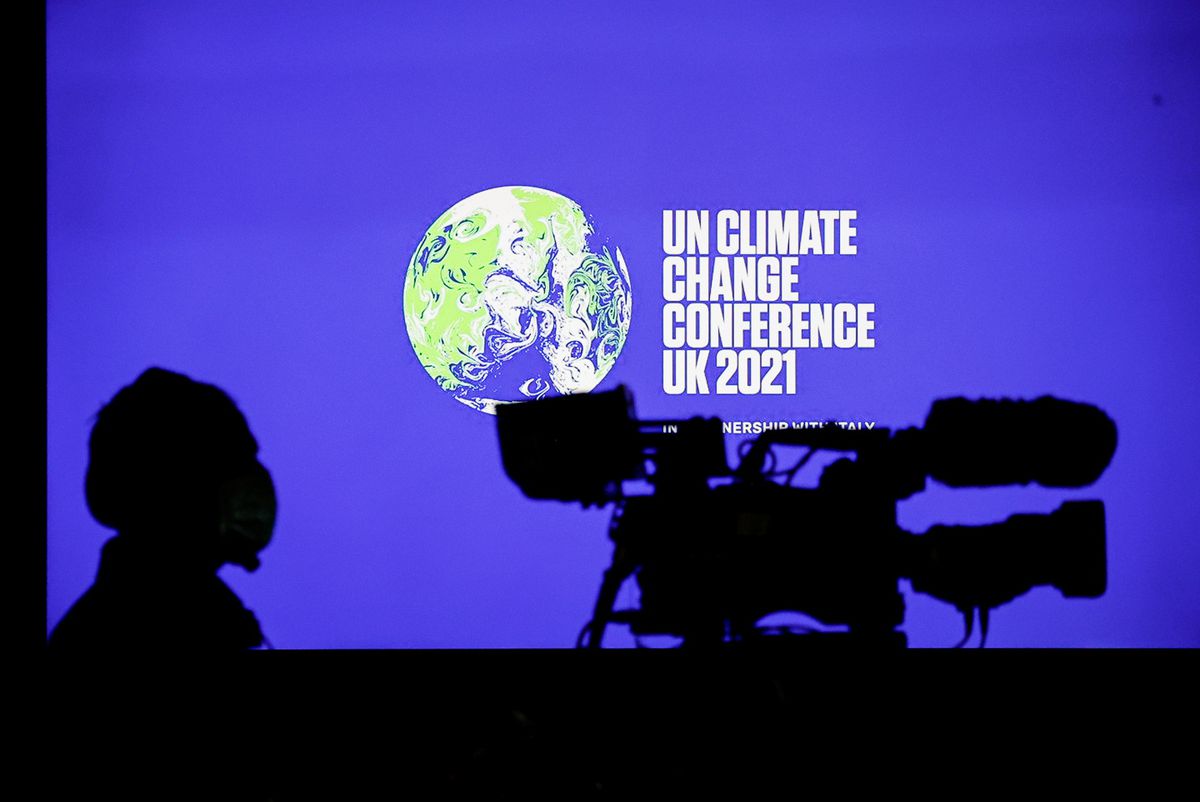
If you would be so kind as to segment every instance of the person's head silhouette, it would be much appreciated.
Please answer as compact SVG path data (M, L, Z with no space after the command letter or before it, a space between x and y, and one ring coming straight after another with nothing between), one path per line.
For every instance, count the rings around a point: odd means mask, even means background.
M255 646L263 639L254 618L215 574L218 568L231 562L252 571L259 567L258 553L269 543L274 526L276 503L272 478L257 458L258 446L244 417L231 398L218 388L160 368L150 368L99 411L90 439L85 493L89 509L98 522L119 532L105 547L95 585L76 604L56 629L50 644L102 646L135 645Z
M90 438L86 491L88 506L97 521L128 536L156 540L155 548L217 567L233 562L253 571L259 565L257 555L270 539L274 521L274 494L269 475L257 459L258 446L241 411L221 389L160 368L151 368L122 390L99 413Z

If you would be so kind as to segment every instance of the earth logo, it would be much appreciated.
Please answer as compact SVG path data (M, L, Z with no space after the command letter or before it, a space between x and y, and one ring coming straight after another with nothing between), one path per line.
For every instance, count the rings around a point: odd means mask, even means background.
M429 227L411 258L405 282L404 311L408 334L421 365L445 392L474 409L493 414L497 404L590 391L608 374L626 341L631 317L630 277L620 249L596 245L593 227L577 202L551 191L534 187L510 186L481 191L453 205Z

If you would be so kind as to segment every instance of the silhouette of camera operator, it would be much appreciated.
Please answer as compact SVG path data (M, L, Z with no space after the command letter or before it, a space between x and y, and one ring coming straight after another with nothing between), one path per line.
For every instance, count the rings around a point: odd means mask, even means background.
M51 650L146 650L228 651L260 647L265 641L255 616L216 574L224 564L237 564L252 572L261 565L257 555L271 540L277 505L271 476L257 458L258 446L241 411L221 389L160 368L150 368L100 410L90 436L86 491L88 507L97 521L118 533L104 544L96 579L55 628L48 642Z

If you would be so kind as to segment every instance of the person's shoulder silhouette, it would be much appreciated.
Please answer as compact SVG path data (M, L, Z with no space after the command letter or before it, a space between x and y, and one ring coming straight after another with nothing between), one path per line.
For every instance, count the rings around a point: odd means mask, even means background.
M163 369L150 368L100 410L90 437L85 499L94 518L118 533L103 546L96 580L56 626L48 641L51 650L105 650L158 649L216 651L255 648L265 642L256 618L216 573L222 565L233 563L252 571L259 567L258 553L270 542L277 506L271 476L257 459L258 446L241 411L221 389Z

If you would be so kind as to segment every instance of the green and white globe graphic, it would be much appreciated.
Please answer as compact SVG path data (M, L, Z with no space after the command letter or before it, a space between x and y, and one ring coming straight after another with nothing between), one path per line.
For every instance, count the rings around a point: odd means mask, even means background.
M630 277L620 249L596 245L594 228L577 202L551 191L532 187L510 186L484 190L455 204L430 225L410 261L405 282L404 311L408 334L422 366L444 391L474 409L494 414L497 404L591 391L610 370L625 343L631 319Z

